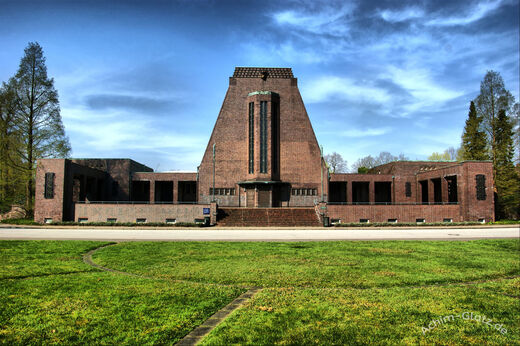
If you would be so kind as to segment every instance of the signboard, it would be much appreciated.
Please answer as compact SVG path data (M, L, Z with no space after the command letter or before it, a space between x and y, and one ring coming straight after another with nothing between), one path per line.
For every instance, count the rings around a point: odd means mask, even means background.
M203 208L203 215L209 215L210 213L210 208Z

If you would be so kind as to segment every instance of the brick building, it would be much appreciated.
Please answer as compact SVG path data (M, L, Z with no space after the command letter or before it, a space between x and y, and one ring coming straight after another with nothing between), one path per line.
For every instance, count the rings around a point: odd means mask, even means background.
M197 172L154 172L150 168L129 159L43 159L38 161L36 180L35 221L42 222L65 220L88 221L153 222L190 222L208 217L217 222L217 209L224 225L240 213L239 224L246 224L254 213L257 224L301 224L305 220L317 223L320 217L327 216L337 222L389 222L490 221L494 219L492 167L491 162L394 162L373 168L368 174L329 174L291 68L244 68L238 67L229 79L229 86L224 101Z

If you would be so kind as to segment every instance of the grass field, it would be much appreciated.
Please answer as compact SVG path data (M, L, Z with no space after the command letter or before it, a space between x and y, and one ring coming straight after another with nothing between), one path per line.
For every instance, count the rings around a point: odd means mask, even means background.
M101 271L82 263L81 255L106 243L70 241L0 241L0 342L12 344L43 343L128 343L169 344L174 343L251 286L263 286L263 290L203 339L203 344L340 344L425 343L456 344L463 343L520 344L520 252L518 240L481 240L464 242L436 241L291 242L281 243L253 242L130 242L111 245L93 254L93 261L107 267L148 277L142 278Z

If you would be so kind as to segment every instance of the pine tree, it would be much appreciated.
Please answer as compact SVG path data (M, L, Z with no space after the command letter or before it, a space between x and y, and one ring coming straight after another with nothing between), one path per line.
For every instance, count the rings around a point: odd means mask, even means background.
M16 168L22 170L26 182L25 199L27 210L32 210L34 183L35 166L37 158L54 157L66 157L70 151L70 145L64 130L61 118L57 91L54 87L54 80L48 78L42 47L37 43L29 43L21 60L17 73L11 81L14 87L16 102L16 110L15 121L19 137L24 145L17 152L23 164L19 165L15 163Z
M506 114L505 110L501 109L499 112L494 124L496 137L496 174L495 183L497 191L497 218L508 218L515 219L519 217L520 193L520 178L515 169L513 161L514 154L513 123Z
M482 116L478 116L476 110L474 102L471 101L469 110L468 119L467 118L462 138L462 156L463 160L488 160L489 156L486 150L486 134L481 129L483 117Z

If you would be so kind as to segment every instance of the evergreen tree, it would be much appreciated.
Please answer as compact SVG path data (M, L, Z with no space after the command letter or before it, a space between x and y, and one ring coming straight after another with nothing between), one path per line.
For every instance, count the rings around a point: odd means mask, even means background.
M42 47L37 43L29 43L21 60L18 71L12 81L14 88L16 103L15 121L19 138L24 145L17 152L23 164L19 165L15 163L16 168L22 170L26 182L25 193L26 210L32 210L34 187L34 178L36 159L50 157L67 157L70 151L70 145L64 130L61 118L57 91L54 87L54 80L48 78Z
M488 150L490 154L490 157L493 162L493 171L494 177L496 180L496 123L496 119L500 110L505 110L507 115L512 109L514 102L514 98L510 92L505 89L504 81L498 72L492 70L487 72L480 86L480 93L475 100L477 115L482 117L482 127L487 135L489 143Z
M21 195L20 183L21 183L19 172L15 169L11 163L16 162L20 164L19 158L15 155L16 149L20 147L20 143L19 138L16 132L15 119L15 94L12 86L4 83L0 89L0 212L4 212L8 210L13 203L20 203L23 199Z
M477 115L476 109L473 101L471 100L469 112L462 137L462 156L463 160L488 160L489 156L486 150L486 134L481 129L483 117Z
M514 155L513 124L511 120L506 114L505 110L500 110L494 124L496 131L496 174L495 183L497 191L497 200L496 202L497 218L510 218L515 219L519 217L520 195L520 178L514 167L513 159Z

